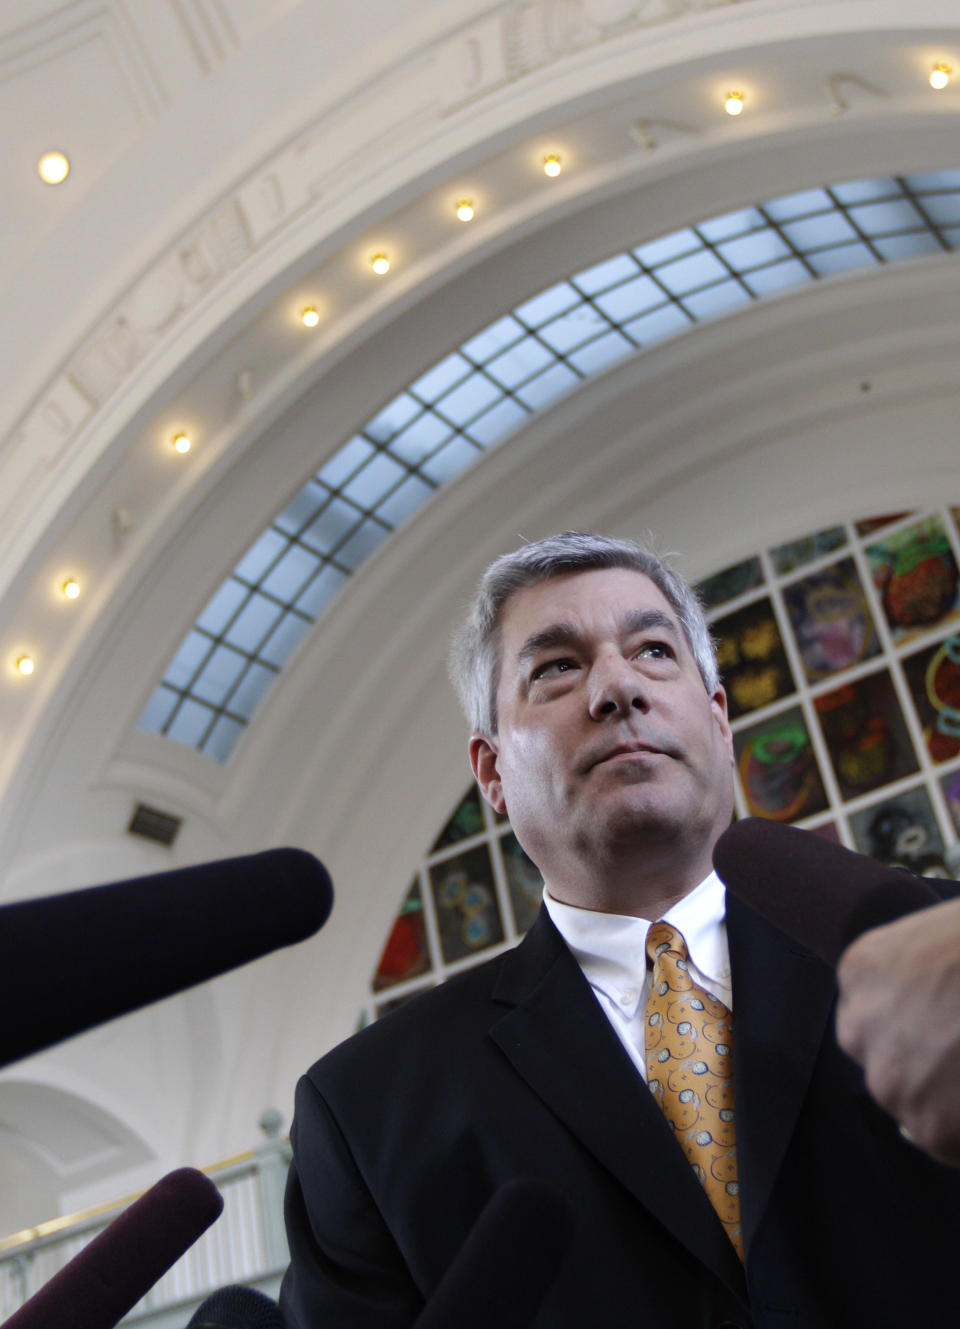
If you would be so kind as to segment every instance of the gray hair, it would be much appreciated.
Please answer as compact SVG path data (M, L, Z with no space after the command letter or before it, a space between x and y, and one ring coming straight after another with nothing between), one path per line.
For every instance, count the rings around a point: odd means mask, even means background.
M467 617L453 639L450 657L450 675L471 728L487 736L497 733L496 697L501 663L500 623L505 605L512 596L525 588L562 575L618 567L642 573L662 592L676 614L708 694L713 695L720 683L715 652L700 602L692 588L653 551L635 542L571 530L530 544L496 559L483 574Z

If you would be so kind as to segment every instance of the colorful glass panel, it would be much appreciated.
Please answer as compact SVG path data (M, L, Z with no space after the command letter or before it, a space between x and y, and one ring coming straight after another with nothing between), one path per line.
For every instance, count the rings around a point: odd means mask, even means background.
M794 821L824 810L828 804L816 758L801 708L795 706L777 716L740 730L734 737L738 773L750 814L782 821Z
M903 667L930 756L936 762L946 761L960 754L960 635L954 634L937 644L904 659Z
M491 860L487 845L483 845L437 864L429 870L444 962L452 963L503 941L504 931L496 896Z
M717 654L720 671L727 694L730 718L734 718L767 705L795 691L795 686L770 598L765 598L713 622L712 629L717 641Z
M783 594L797 646L808 682L815 682L861 662L877 654L880 648L872 616L853 558L846 558L828 568L784 587Z
M763 583L763 573L760 559L755 556L724 569L710 576L699 583L696 589L704 608L708 610L737 598Z
M844 527L834 526L772 548L769 552L774 569L780 575L785 575L800 567L841 547L848 542Z
M377 967L373 982L374 991L380 991L413 978L430 970L430 960L419 881L415 880L411 886L392 927Z
M917 761L889 673L884 670L818 696L814 703L842 797L852 798L904 777L917 769Z
M958 616L958 576L957 565L942 522L939 517L931 516L890 535L882 542L870 545L866 551L874 580L895 642L907 641L919 632Z
M921 786L849 815L849 821L858 849L882 862L926 876L947 876L943 861L944 846L927 790Z

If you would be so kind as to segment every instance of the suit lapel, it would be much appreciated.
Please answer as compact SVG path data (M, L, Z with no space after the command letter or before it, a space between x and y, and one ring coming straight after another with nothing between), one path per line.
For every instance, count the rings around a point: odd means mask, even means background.
M615 1034L576 963L544 910L520 947L508 957L493 996L512 1008L491 1027L491 1036L527 1084L580 1141L678 1240L742 1297L745 1285L739 1260L658 1109Z
M766 1206L800 1111L832 1011L835 985L833 971L729 894L727 918L733 989L734 1023L734 1064L741 1213L746 1250Z

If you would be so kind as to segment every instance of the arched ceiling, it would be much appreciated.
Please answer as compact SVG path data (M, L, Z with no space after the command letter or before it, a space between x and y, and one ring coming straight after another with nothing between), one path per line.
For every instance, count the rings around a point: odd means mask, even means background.
M447 632L484 560L524 537L571 525L660 534L692 577L836 514L941 500L959 489L951 427L957 408L957 261L951 256L840 277L704 326L586 385L459 478L370 560L308 638L225 767L134 727L145 702L187 626L256 532L351 431L428 364L527 294L610 253L701 218L818 183L957 166L960 87L934 94L925 79L935 59L960 64L960 18L949 0L728 0L537 0L529 3L257 4L243 0L143 6L77 3L0 11L0 90L28 129L5 146L10 242L1 274L7 311L0 461L0 816L6 898L41 893L290 841L329 860L340 892L333 920L319 940L215 986L204 1016L222 1052L209 1084L190 1074L186 1118L167 1134L153 1121L151 1147L177 1161L206 1161L246 1142L265 1103L289 1104L295 1072L349 1028L410 869L467 779L460 721L442 675ZM137 798L185 818L172 852L124 834ZM74 169L60 193L36 182L34 159L51 145L70 151ZM68 1078L106 1035L92 1034L42 1058L51 1075ZM310 992L317 1017L290 1021L291 993ZM745 91L745 114L732 121L720 105L729 87ZM465 227L452 216L458 196L475 198L477 219ZM551 182L539 168L545 151L560 152L566 170ZM83 582L81 599L67 606L57 589L67 573ZM391 274L373 278L367 260L378 249L392 255ZM187 458L169 447L179 428L196 441ZM122 1117L123 1088L109 1082L110 1111ZM322 314L313 332L298 321L306 303ZM29 680L13 669L23 652L38 662ZM120 1059L100 1058L108 1081Z

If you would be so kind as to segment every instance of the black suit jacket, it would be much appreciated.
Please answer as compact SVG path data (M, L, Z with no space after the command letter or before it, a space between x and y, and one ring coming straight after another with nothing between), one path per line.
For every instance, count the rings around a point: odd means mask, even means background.
M960 1173L938 1165L900 1138L896 1125L867 1095L859 1069L838 1049L833 1036L834 973L731 897L727 917L735 1007L734 1048L739 1170L746 1263L742 1266L675 1141L573 958L544 911L519 947L419 998L334 1050L307 1073L298 1089L287 1215L292 1261L280 1298L291 1329L388 1329L412 1324L496 1188L517 1175L538 1178L570 1196L577 1217L571 1250L535 1324L542 1329L706 1329L731 1324L768 1329L875 1329L912 1324L947 1326L960 1322L960 1297L954 1292L960 1212Z

